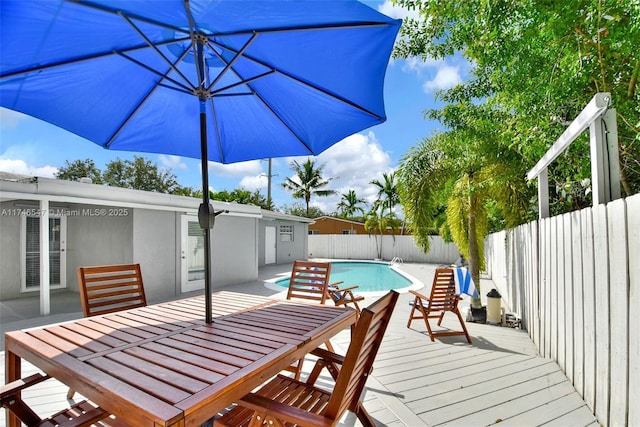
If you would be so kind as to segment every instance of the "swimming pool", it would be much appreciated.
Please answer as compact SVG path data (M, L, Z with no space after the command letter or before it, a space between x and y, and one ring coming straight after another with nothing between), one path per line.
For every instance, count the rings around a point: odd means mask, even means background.
M391 265L387 263L380 262L358 261L331 261L331 273L330 280L332 283L341 281L345 282L339 286L346 287L358 285L357 293L366 293L370 295L383 294L389 290L393 289L399 292L408 292L409 289L418 289L424 286L422 283ZM272 289L280 289L287 288L289 284L289 277L270 280L272 286L267 286Z

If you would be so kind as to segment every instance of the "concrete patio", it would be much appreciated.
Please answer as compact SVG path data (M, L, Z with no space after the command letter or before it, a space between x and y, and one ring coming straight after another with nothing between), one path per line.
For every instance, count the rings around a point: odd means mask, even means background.
M447 337L431 342L423 322L414 321L411 329L406 328L412 297L402 293L375 363L373 375L368 379L364 405L381 426L483 426L496 424L514 426L598 426L597 420L556 363L539 356L535 346L524 330L473 323L466 324L474 342L470 346L463 337ZM63 292L52 296L52 315L38 318L38 299L27 298L0 303L0 328L3 336L1 346L4 351L4 331L13 330L74 319L82 316L78 294ZM65 397L67 388L57 381L47 381L24 395L36 411L47 414L67 405ZM265 288L262 281L289 273L291 265L279 265L261 269L259 281L227 288L232 291L275 296L276 292ZM424 293L428 292L436 265L426 264L404 264L400 268L426 285ZM332 340L337 350L346 351L349 343L349 332L345 331ZM450 314L442 326L455 328L458 321ZM359 425L355 417L348 415L342 421L345 426ZM492 286L491 280L481 279L481 288L484 295ZM320 378L320 386L332 387L329 375ZM36 369L27 364L24 368L25 375ZM0 426L6 425L3 412L0 416ZM314 360L308 359L305 370L309 370ZM364 305L374 301L377 297L368 297ZM3 350L0 357L4 363Z

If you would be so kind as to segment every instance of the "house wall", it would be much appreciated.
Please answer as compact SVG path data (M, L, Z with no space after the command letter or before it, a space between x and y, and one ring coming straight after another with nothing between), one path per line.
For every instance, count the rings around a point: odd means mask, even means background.
M258 276L258 258L257 254L258 240L257 228L258 224L258 218L221 215L216 218L215 226L212 231L211 251L212 279L212 289L216 289L233 284L256 280Z
M133 221L134 213L132 208L119 212L123 215L108 215L110 206L78 205L69 206L70 212L80 212L79 215L67 215L67 247L66 251L67 289L75 292L79 291L77 276L77 269L82 266L88 266L129 263L133 262L133 248L131 238L133 230ZM84 215L83 212L100 212L106 209L107 215Z
M308 224L304 223L289 222L283 221L275 221L273 225L276 225L276 259L277 264L290 263L298 259L306 260L308 256L308 241L307 237L308 233ZM294 225L294 237L293 241L282 241L280 235L279 225Z
M180 228L176 229L176 213L171 211L161 211L146 209L133 209L132 247L133 251L132 262L140 264L145 288L145 293L149 303L165 300L177 295L176 277L176 259L180 258L178 244L180 237Z
M9 215L10 211L6 211L13 208L13 204L5 203L0 203L0 211L5 209L5 215L0 215L0 298L14 298L20 295L20 267L21 263L20 252L20 217L16 215Z
M258 265L261 267L265 265L265 231L267 226L274 226L276 229L276 264L289 263L299 259L306 260L308 257L308 241L307 237L309 230L309 224L290 221L270 221L260 220L259 223L257 252L258 256ZM294 225L294 242L281 241L280 234L280 225Z
M351 234L368 234L364 228L363 224L353 223L330 218L317 218L314 224L309 224L309 232L313 231L318 232L315 234L345 234L342 230L349 230Z

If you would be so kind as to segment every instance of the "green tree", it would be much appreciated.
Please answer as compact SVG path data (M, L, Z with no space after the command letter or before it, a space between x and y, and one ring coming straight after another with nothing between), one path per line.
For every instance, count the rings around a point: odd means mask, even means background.
M103 175L104 182L111 186L121 187L163 193L172 193L180 190L180 186L175 175L169 171L163 169L159 169L157 165L142 157L134 156L134 160L125 160L117 159L106 164L106 170Z
M393 212L393 208L400 203L400 200L397 188L396 175L394 171L388 174L383 172L383 181L377 180L373 180L369 183L376 186L378 191L378 200L374 203L374 207L381 206L382 210L387 209L389 215Z
M72 162L65 160L65 166L59 168L55 176L58 179L76 181L78 181L83 178L90 178L94 184L101 184L103 183L101 170L96 167L94 160L88 159L82 160L76 160Z
M263 209L268 209L268 204L266 198L257 190L252 193L251 191L240 189L235 189L230 192L224 190L215 193L211 192L211 199L228 202L233 202L241 204L254 205L261 207Z
M468 259L470 272L479 291L479 273L484 263L483 241L489 231L488 208L495 205L501 212L508 226L515 226L523 221L527 211L528 191L523 172L523 166L518 153L496 139L494 123L481 106L450 106L443 120L454 129L436 134L409 150L403 159L398 172L400 193L406 220L413 231L416 242L426 253L429 249L431 231L438 226L438 218L444 203L448 230L459 249ZM472 303L476 307L482 303L476 298ZM476 118L485 116L483 121Z
M394 53L396 57L414 57L443 59L460 51L472 66L470 78L459 86L439 93L438 98L446 104L460 102L481 102L509 113L499 129L511 138L510 144L524 159L529 168L533 166L596 92L610 92L617 115L623 193L630 195L640 191L640 95L637 88L640 67L640 2L624 0L541 2L472 0L461 2L441 0L395 0L396 3L419 12L420 20L405 19ZM590 201L580 187L589 175L589 148L586 136L574 143L561 162L554 163L549 176L551 186L560 189L559 195L573 194L570 206L581 207Z
M347 193L342 193L340 202L338 203L337 207L340 212L341 216L347 219L353 219L356 213L360 212L361 214L365 214L364 208L359 205L366 203L364 199L358 198L354 190L350 189Z
M293 203L291 204L285 205L282 207L282 211L287 214L292 215L303 217L312 218L317 218L326 215L322 210L318 208L313 206L309 207L305 207L302 203Z
M391 235L395 243L395 230L400 226L400 221L393 212L385 214L383 207L378 207L369 211L365 216L364 228L368 232L369 236L373 235L376 245L377 255L378 259L382 259L382 240L384 235L387 230L391 229Z
M347 219L353 220L356 213L360 212L361 214L365 213L364 209L360 205L365 203L365 199L358 198L354 190L350 189L347 193L341 193L341 199L337 206L338 210L341 212L340 216ZM353 224L351 224L351 234L353 234Z
M283 188L291 192L294 198L304 199L306 207L306 216L311 218L309 204L312 196L318 196L323 197L335 194L334 190L321 189L328 185L332 179L324 179L322 176L323 165L316 166L315 162L308 158L305 162L301 164L294 160L290 165L291 169L296 173L294 179L287 177L285 181L282 185Z

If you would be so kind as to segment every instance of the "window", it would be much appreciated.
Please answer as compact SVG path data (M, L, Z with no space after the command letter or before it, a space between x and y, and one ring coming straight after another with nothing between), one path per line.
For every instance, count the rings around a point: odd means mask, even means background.
M280 225L280 240L284 242L287 242L294 241L294 234L293 225Z
M319 230L309 230L308 233L310 235L319 235Z

